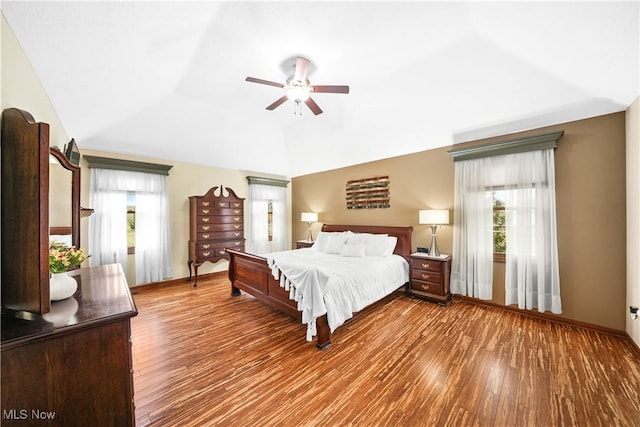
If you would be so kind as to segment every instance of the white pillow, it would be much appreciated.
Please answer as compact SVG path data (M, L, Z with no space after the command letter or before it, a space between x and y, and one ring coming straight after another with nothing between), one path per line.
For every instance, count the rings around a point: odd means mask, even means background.
M324 252L327 244L329 236L333 235L342 234L345 232L325 232L321 231L317 234L315 243L312 246L313 249L320 252Z
M389 236L387 237L388 241L387 246L384 256L389 256L393 255L397 242L397 237L393 236Z
M366 246L365 252L366 256L385 256L389 244L388 241L388 234L372 234L367 237Z
M367 238L373 234L367 233L355 233L351 231L347 231L347 244L366 244Z
M328 254L340 254L341 250L347 239L346 233L340 233L338 234L334 234L329 236L324 252Z
M365 257L365 249L366 245L363 243L359 243L351 244L347 242L347 243L342 246L341 250L340 255L346 257Z

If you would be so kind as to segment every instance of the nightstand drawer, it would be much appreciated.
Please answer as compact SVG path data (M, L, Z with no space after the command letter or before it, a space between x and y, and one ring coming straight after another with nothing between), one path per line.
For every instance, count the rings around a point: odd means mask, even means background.
M415 257L411 257L411 269L419 269L432 271L436 272L440 272L442 267L440 261L436 261L429 259L422 259Z
M421 292L426 292L431 294L444 295L443 286L439 283L426 282L419 280L412 280L410 285L410 289Z
M438 272L429 271L425 270L421 270L413 269L411 272L411 279L414 280L429 282L436 284L441 284L441 274Z

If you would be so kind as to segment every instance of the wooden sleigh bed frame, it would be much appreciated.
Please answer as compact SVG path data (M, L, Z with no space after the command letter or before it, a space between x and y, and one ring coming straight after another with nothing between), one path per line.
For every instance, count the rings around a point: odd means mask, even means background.
M300 320L302 313L298 311L296 301L289 299L289 293L280 286L279 281L274 279L268 266L267 258L228 248L226 250L230 257L228 273L231 284L231 296L239 296L241 289L266 303ZM321 230L325 232L333 232L350 231L358 233L386 234L397 237L397 241L394 253L404 257L408 262L411 246L412 226L374 226L352 225L336 225L324 224ZM316 348L325 349L331 344L330 329L325 315L316 320L317 338Z

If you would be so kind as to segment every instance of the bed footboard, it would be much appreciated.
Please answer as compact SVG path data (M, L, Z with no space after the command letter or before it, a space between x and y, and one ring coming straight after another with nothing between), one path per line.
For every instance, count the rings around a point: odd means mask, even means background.
M230 257L228 273L231 284L231 296L240 296L241 290L294 317L301 321L301 314L297 309L297 303L289 298L289 292L284 290L280 285L278 281L274 279L268 266L266 258L228 248L226 250ZM316 325L317 331L317 342L316 346L320 349L328 348L330 344L330 329L325 315L317 319Z

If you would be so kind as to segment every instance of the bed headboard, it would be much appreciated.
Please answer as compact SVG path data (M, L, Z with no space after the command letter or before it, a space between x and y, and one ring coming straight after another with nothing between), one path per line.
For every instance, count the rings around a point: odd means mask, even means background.
M410 255L412 248L412 244L411 240L413 228L412 226L377 226L355 225L346 225L324 224L321 230L327 232L332 232L351 231L355 233L387 234L391 236L397 237L397 241L394 253L402 256L406 258Z

